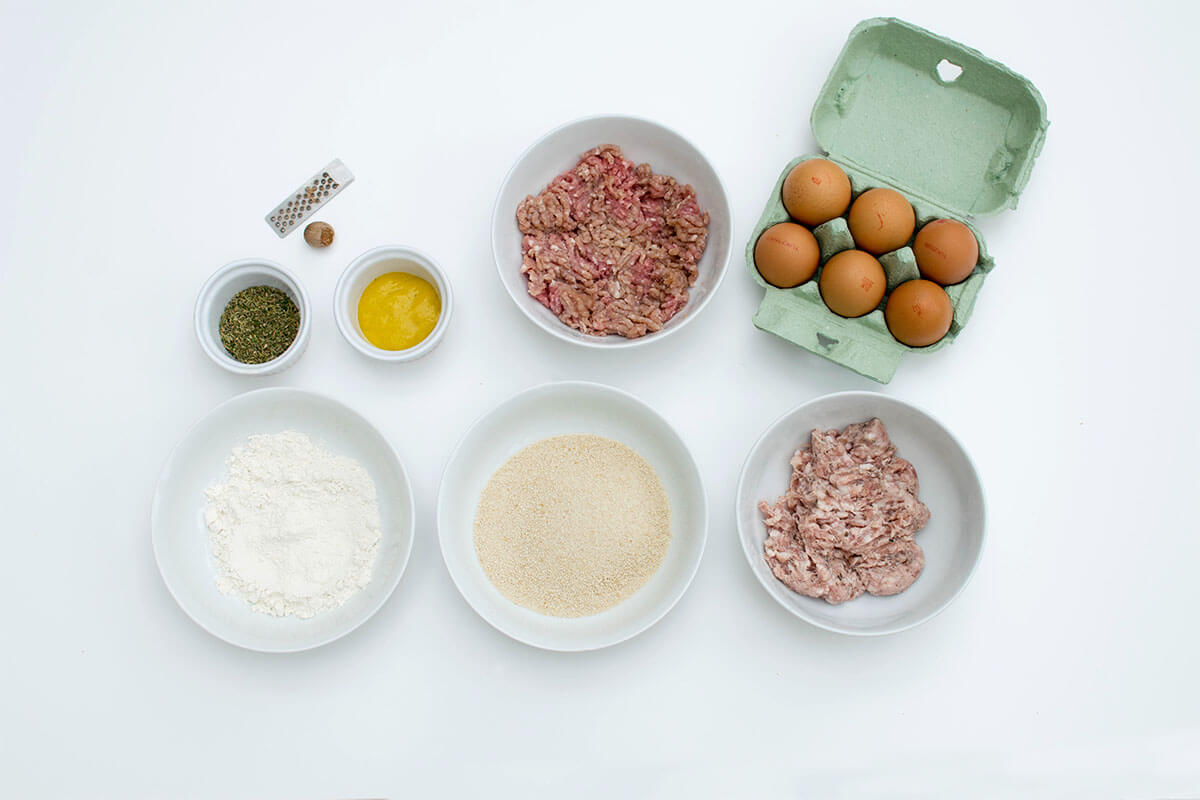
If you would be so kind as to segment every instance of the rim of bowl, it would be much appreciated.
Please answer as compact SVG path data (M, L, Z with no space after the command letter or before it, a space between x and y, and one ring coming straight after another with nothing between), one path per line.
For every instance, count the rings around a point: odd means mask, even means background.
M568 380L545 382L522 390L501 401L477 417L458 439L447 460L439 480L435 517L439 547L444 565L461 597L475 613L496 631L525 645L552 652L586 652L608 648L632 639L654 626L676 607L693 583L708 544L709 513L707 496L699 466L686 441L666 418L650 405L631 393L613 386L592 381ZM697 555L671 601L662 610L628 633L601 644L575 647L554 645L530 640L512 631L507 630L480 609L468 596L446 553L446 529L443 518L443 506L447 501L445 497L446 475L459 457L468 438L488 418L530 394L571 387L614 394L633 401L664 425L679 442L699 488L701 519L700 541Z
M194 421L178 439L160 469L151 506L150 521L151 543L156 565L165 586L178 607L200 628L216 638L233 646L255 652L286 654L307 651L329 644L353 632L375 616L391 597L407 569L416 535L416 511L414 494L410 477L392 442L365 416L345 403L321 392L293 387L264 387L235 395L220 403ZM173 466L180 447L204 421L229 405L262 393L273 394L295 394L308 395L337 405L363 422L383 440L401 474L410 510L406 520L410 534L395 575L376 603L362 618L346 629L309 644L271 648L257 647L233 640L208 626L196 617L180 597L162 565L156 532L162 486Z
M416 360L431 352L443 339L449 324L453 308L453 295L448 277L438 263L427 254L415 248L403 245L382 245L366 251L354 259L343 271L335 288L333 298L335 323L345 340L360 353L378 360L398 363ZM434 283L441 300L441 312L434 328L426 338L412 347L402 350L385 350L370 343L359 331L355 323L347 315L346 307L350 283L363 271L384 258L400 258L415 262L429 271L434 278Z
M659 340L683 328L699 315L716 294L725 279L733 248L733 221L732 208L724 181L712 161L692 140L665 124L645 117L626 114L595 114L574 119L559 125L536 139L522 151L506 173L494 202L491 218L491 245L497 273L507 293L525 317L541 329L561 340L592 349L621 349L637 347ZM559 320L555 326L535 317L504 279L504 269L495 236L500 217L500 202L516 170L535 148L551 137L569 128L600 120L625 120L657 127L677 137L694 150L712 172L729 215L729 243L718 267L717 279L709 293L676 325L633 339L612 335L597 337L578 338L567 332L570 328Z
M210 275L201 288L194 307L194 331L203 350L213 362L233 373L245 375L263 375L277 373L293 365L300 357L306 348L311 328L311 303L307 292L297 276L279 263L262 258L247 258L229 262ZM228 354L219 342L219 333L215 331L202 319L201 310L209 298L236 276L256 272L271 275L287 285L299 300L300 326L295 338L286 350L274 359L258 364L246 364L238 361Z
M738 537L752 573L771 598L786 610L807 623L830 632L848 636L871 637L895 634L910 630L931 620L940 614L954 602L971 582L981 561L987 538L987 504L984 486L972 457L957 436L932 413L922 406L884 393L860 390L850 390L821 395L784 412L770 423L748 451L739 475L735 497L735 513L737 520ZM756 567L761 554L751 550L742 528L742 518L736 502L742 495L752 457L764 442L786 418L814 404L838 398L859 397L863 396L885 399L907 407L925 416L947 435L964 456L976 483L979 487L982 520L979 549L963 580L948 598L930 613L911 622L879 629L865 630L849 630L814 619L798 609L785 604L774 595L766 577L760 574Z

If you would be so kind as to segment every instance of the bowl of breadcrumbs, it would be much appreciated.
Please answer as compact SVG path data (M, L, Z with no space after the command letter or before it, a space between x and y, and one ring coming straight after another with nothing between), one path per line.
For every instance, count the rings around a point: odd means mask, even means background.
M568 651L597 649L628 639L653 625L675 605L689 586L703 552L707 527L706 500L696 463L682 439L665 419L632 395L600 384L572 382L541 385L510 398L474 424L451 455L439 492L438 527L444 562L463 597L489 624L515 639L545 649Z

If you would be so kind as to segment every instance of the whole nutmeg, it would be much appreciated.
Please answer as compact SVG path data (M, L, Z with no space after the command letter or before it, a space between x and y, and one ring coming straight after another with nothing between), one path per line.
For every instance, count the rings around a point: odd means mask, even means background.
M319 221L315 221L307 225L304 231L304 239L311 246L315 248L323 248L328 246L334 241L334 229L327 223Z

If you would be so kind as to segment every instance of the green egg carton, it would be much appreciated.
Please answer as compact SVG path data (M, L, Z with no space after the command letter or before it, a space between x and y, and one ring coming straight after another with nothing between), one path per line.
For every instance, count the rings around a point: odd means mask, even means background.
M851 33L813 108L810 125L823 154L796 157L783 169L746 249L747 267L766 293L754 317L754 325L883 384L891 379L905 351L933 352L953 341L969 320L984 280L994 265L983 238L968 218L1015 207L1041 149L1049 122L1042 96L1029 80L970 48L895 18L873 18L858 24ZM836 315L823 304L816 277L797 287L782 290L763 281L754 264L754 247L765 228L789 220L780 195L785 177L797 163L819 156L841 165L850 179L854 198L867 189L883 186L895 189L910 199L917 216L917 229L934 218L954 218L968 225L979 241L979 262L966 281L945 288L955 309L950 331L941 341L924 348L910 348L891 337L884 320L883 304L863 317L848 319ZM813 229L821 248L821 265L833 254L854 247L844 216ZM878 257L888 276L887 291L918 274L911 245Z

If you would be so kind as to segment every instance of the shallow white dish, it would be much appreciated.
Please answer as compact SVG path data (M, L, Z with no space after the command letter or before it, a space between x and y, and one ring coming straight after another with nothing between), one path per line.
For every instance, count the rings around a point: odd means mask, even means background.
M544 384L515 395L478 420L466 433L450 457L439 491L437 518L442 554L451 576L464 598L489 624L518 641L549 650L570 651L592 650L619 643L649 628L675 605L692 581L704 549L707 530L707 502L698 469L684 442L665 419L632 395L611 387L584 381ZM479 563L474 545L474 517L480 495L491 475L521 448L552 435L581 433L605 436L632 447L655 469L665 488L671 508L671 543L660 569L642 588L617 606L589 617L561 618L543 615L512 603L493 586Z
M406 566L412 546L415 523L414 505L408 477L393 448L378 430L356 412L324 395L291 388L269 388L234 396L197 422L177 445L164 466L153 501L151 523L154 554L166 585L182 609L202 628L233 645L264 652L293 652L312 648L333 641L358 627L378 610L394 590ZM381 519L382 537L371 582L341 606L306 620L293 617L275 617L256 611L240 599L221 594L216 585L217 568L204 519L205 488L227 477L225 462L233 448L254 434L279 432L290 429L306 433L330 452L351 457L364 466L375 483Z
M985 533L985 501L979 477L969 455L953 435L924 410L890 396L871 392L845 392L822 396L791 411L773 423L754 445L744 464L737 492L736 510L739 536L751 569L768 592L791 613L825 630L854 635L879 635L902 631L927 621L947 607L970 581L981 555ZM901 456L913 464L918 474L920 499L931 509L931 520L915 537L926 554L926 566L916 582L904 592L888 597L862 596L837 606L795 593L774 577L762 554L767 531L756 503L760 500L772 502L786 491L791 475L790 461L796 450L808 445L812 428L840 428L878 416Z
M202 349L218 365L235 374L264 376L278 373L294 365L304 353L310 337L311 305L306 291L296 276L281 265L264 259L246 259L226 264L214 273L201 288L194 311L194 329ZM220 319L225 308L235 294L250 287L261 285L271 286L287 293L297 307L300 315L300 327L294 340L287 350L273 360L258 364L248 364L237 361L226 350L220 338Z
M632 347L658 340L683 327L706 306L724 278L732 247L730 202L718 173L699 149L680 134L658 123L631 116L603 115L575 120L550 131L522 153L502 183L492 214L492 246L500 278L514 302L530 320L551 334L566 341L595 348L615 348ZM558 175L576 165L584 153L600 144L616 144L633 163L648 162L656 173L669 175L694 187L700 208L711 215L706 249L699 263L699 276L686 306L659 331L633 340L615 335L600 337L586 335L561 322L552 312L528 294L526 277L522 273L521 234L516 221L516 208L527 195L536 195Z
M334 297L334 316L337 327L349 344L368 357L391 362L406 362L418 359L432 351L443 339L451 319L453 308L453 297L449 281L444 272L432 258L413 248L394 245L375 247L354 259L343 272L335 288ZM390 272L405 272L426 280L434 286L441 300L441 313L434 328L426 338L417 344L404 350L385 350L369 342L363 334L358 323L357 306L363 291L373 279Z

